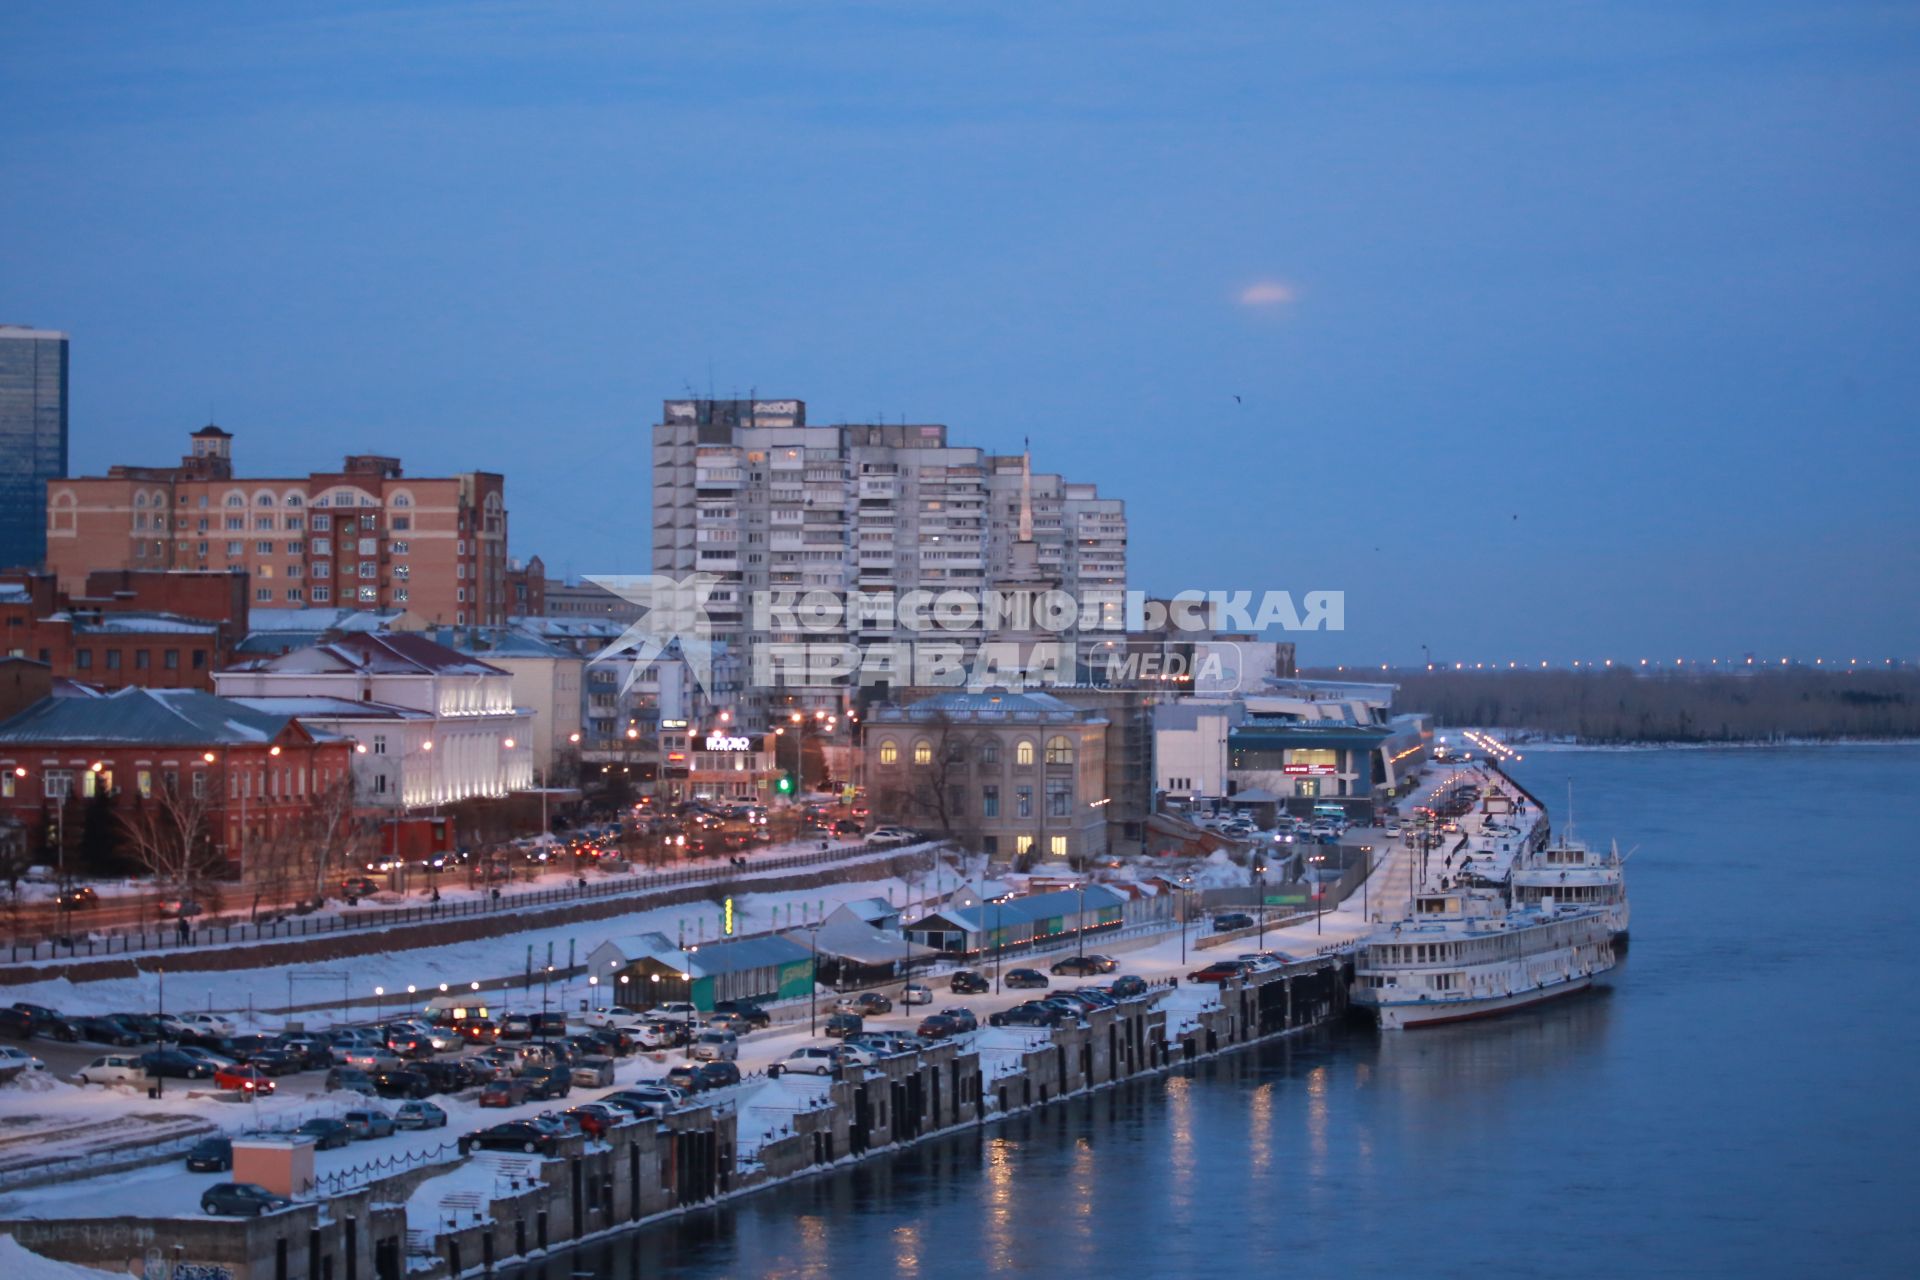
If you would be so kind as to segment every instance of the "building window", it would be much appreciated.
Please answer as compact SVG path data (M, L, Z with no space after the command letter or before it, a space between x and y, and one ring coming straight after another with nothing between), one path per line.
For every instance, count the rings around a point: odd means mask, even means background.
M410 516L394 516L390 522L390 526L393 531L401 532L410 531Z
M397 555L405 555L409 553L409 543L406 541L396 541L391 544L391 553ZM399 571L404 572L405 566L401 566Z
M314 603L326 603L330 601L330 586L317 585L312 588L311 598Z
M256 601L263 602L271 601L272 596L272 592L271 588L265 587L258 587L256 590Z
M328 531L331 527L331 516L324 513L315 513L312 517L312 529L317 532Z
M372 579L377 577L377 563L372 561L364 561L358 565L358 577L365 579Z
M393 594L395 601L401 603L406 603L409 599L409 588L403 585L396 588Z
M1054 835L1049 837L1049 851L1051 856L1062 858L1067 857L1067 837L1063 835Z
M152 795L152 773L150 769L138 769L136 773L136 788L139 796L143 799L150 799Z
M229 516L225 518L224 526L227 531L238 531L244 529L244 518L237 516Z
M1015 838L1015 855L1025 855L1031 852L1034 842L1034 837L1030 835L1020 835Z
M274 545L272 541L256 541L256 554L265 556L273 553Z
M150 660L151 656L150 651L145 649L139 649L134 652L134 665L136 670L148 670L151 664Z
M369 586L364 586L359 589L359 599L364 602L373 603L377 601L377 591L375 587ZM457 617L457 621L464 622L464 616Z
M372 740L372 754L379 755L386 755L387 741L385 734L374 734Z
M0 798L10 799L16 797L16 776L12 767L8 767L4 772L0 772Z
M274 519L270 516L255 516L253 527L257 531L272 531L274 528Z
M227 541L225 554L229 557L238 557L242 555L242 550L243 544L238 541Z
M106 650L106 668L111 671L121 670L121 651L116 649Z
M886 739L880 744L879 759L881 764L889 766L897 763L899 753L897 745L892 739Z
M1028 818L1032 816L1033 804L1033 789L1031 785L1021 785L1016 788L1016 817L1023 818Z
M288 588L286 592L286 597L289 602L301 602L303 598L303 590L300 588Z
M1068 778L1049 778L1046 783L1047 814L1051 817L1070 817L1072 801L1072 780Z
M913 749L913 763L917 766L925 766L930 764L932 759L932 744L928 740L920 739L915 742Z
M954 785L949 787L948 794L948 818L964 816L966 809L966 789L962 786Z
M74 657L76 669L83 670L91 669L93 655L90 649L80 649L75 651Z
M191 665L194 670L201 670L206 668L207 652L204 650L197 649L192 651Z
M179 651L175 649L168 649L163 652L163 667L168 670L179 670Z
M1071 740L1063 735L1051 737L1047 742L1045 759L1048 765L1072 764L1074 757L1074 749Z
M1017 743L1015 756L1017 766L1032 766L1035 758L1035 751L1034 744L1026 739Z
M196 798L204 798L207 794L207 774L202 770L196 770L192 775L191 789L192 795Z
M72 772L64 769L48 769L43 776L43 796L50 799L64 800L71 795L72 785Z
M1000 754L1000 744L997 739L987 738L982 741L979 748L978 758L981 765L998 765Z
M999 814L1000 799L999 786L995 784L982 785L981 794L981 813L983 818L997 818Z

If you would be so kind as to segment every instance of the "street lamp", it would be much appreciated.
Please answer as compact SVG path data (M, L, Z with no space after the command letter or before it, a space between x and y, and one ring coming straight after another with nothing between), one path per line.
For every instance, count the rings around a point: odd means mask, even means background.
M1177 882L1180 894L1181 942L1181 965L1185 965L1187 958L1187 925L1190 914L1191 875L1182 875Z
M383 1007L384 991L384 986L375 986L376 1002L376 1021L383 1021L384 1015Z
M1256 890L1257 904L1258 933L1257 950L1264 950L1264 932L1267 911L1264 890L1264 878L1268 868L1263 860L1257 858L1252 867Z

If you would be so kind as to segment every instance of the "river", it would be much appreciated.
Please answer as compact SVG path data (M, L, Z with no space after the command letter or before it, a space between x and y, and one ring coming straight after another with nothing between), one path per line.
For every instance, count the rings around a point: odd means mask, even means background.
M1632 950L1605 990L1503 1020L1385 1036L1353 1026L1262 1047L782 1188L512 1271L524 1280L758 1277L1353 1275L1405 1276L1896 1275L1920 1265L1920 1024L1911 1016L1920 964L1915 881L1920 872L1920 746L1785 749L1535 752L1513 770L1563 820L1569 779L1581 836L1631 845Z

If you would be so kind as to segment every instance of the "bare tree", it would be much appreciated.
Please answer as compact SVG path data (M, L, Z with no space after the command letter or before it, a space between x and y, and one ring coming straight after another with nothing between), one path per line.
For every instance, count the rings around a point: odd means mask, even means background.
M944 836L952 836L963 802L959 790L968 776L964 742L953 735L953 721L947 713L941 710L924 722L931 750L929 760L923 765L916 759L911 768L907 805L916 816L926 819ZM921 739L916 738L915 752Z
M342 771L341 776L316 794L303 823L299 824L304 866L304 881L312 886L315 899L325 899L329 882L337 882L345 873L349 863L360 859L365 836L354 814L355 793L351 771Z
M170 781L154 788L149 796L136 798L133 807L119 816L133 857L159 883L175 887L185 896L219 874L221 860L212 847L212 830L215 811L210 787L182 789L177 782Z

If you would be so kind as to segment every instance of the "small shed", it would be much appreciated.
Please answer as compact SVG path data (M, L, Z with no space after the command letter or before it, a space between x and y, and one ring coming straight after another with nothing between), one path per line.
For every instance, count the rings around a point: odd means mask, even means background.
M701 1010L711 1010L718 1001L772 1001L806 996L813 987L815 966L813 952L785 936L768 934L640 956L613 973L617 1002L624 1007L643 1009L665 1001L691 1000Z

